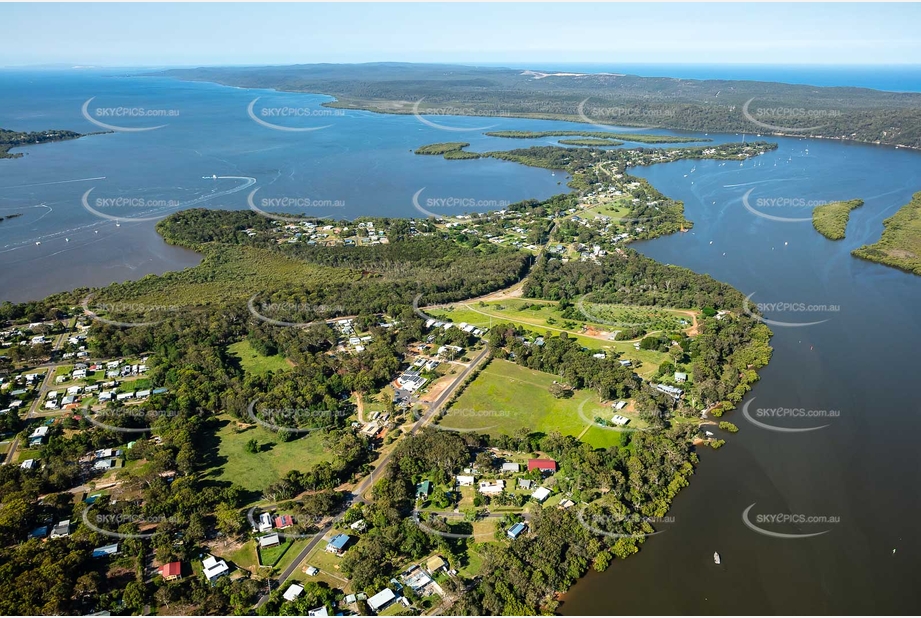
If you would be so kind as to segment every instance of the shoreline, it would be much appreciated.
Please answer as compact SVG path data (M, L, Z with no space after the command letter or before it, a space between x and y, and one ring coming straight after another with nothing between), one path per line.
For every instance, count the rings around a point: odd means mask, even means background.
M242 90L266 90L279 93L329 97L334 100L321 103L321 108L362 111L385 115L406 116L446 116L442 114L427 114L424 109L417 113L411 110L390 110L373 107L366 103L351 103L329 93L288 89L281 87L264 87L238 86L224 82L205 79L196 79L160 74L159 76L184 82L207 83ZM614 129L621 128L670 131L681 134L700 134L701 132L692 130L645 124L611 124L584 120L577 115L508 112L498 116L494 114L455 114L448 117L493 118L509 118L576 123L584 125L610 127ZM913 146L905 144L886 144L879 141L869 141L850 139L843 137L814 135L796 132L758 132L757 127L753 127L752 135L767 137L802 138L841 142L840 143L882 147L897 150L903 149L921 152L921 146ZM742 135L740 131L709 131L704 135ZM386 103L410 103L407 101L382 101ZM158 74L146 74L145 76L155 76Z

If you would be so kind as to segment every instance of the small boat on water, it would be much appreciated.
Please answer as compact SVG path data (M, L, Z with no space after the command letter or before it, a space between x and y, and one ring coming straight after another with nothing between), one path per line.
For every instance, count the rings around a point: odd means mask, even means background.
M717 565L721 564L721 558L719 553L718 552L714 552L713 556L715 564L717 564Z

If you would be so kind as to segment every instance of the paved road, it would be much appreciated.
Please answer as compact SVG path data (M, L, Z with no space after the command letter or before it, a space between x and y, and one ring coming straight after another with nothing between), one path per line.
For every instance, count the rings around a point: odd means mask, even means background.
M24 419L25 422L36 416L41 406L44 402L45 395L52 383L55 368L62 365L72 364L74 363L46 363L33 369L48 368L45 375L33 401L30 405L29 409ZM21 439L17 436L13 441L8 451L4 460L4 464L9 464L14 462L17 448ZM66 332L59 335L53 345L52 354L61 348L66 337L70 336L70 332Z
M481 363L488 356L488 346L476 356L457 378L429 407L423 416L415 422L409 432L412 436L435 418L441 406L445 404L454 392ZM281 588L305 559L322 540L332 527L331 523L325 527L313 537L286 569L278 576L278 583ZM377 460L374 469L353 491L351 500L347 504L346 509L357 503L364 501L363 494L368 491L382 471L386 468L394 452L392 449L389 453ZM257 609L269 599L267 594L262 596L256 604Z

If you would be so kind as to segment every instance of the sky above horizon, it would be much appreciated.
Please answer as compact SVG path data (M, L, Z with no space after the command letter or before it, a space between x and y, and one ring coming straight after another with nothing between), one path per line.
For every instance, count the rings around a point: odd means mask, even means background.
M390 61L529 64L568 63L829 64L921 64L921 4L440 4L0 4L0 21L4 26L5 41L0 53L0 67L52 64L107 66L176 66Z

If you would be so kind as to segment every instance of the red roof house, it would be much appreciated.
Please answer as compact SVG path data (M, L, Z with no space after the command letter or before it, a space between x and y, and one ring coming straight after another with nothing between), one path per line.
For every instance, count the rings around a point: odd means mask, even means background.
M181 562L177 561L162 565L158 571L165 581L169 581L177 579L181 577L182 566Z
M543 472L556 472L557 468L557 463L551 459L528 459L528 471L536 469L540 470Z
M290 527L294 525L293 517L290 515L283 515L275 517L274 522L275 528L282 529Z

